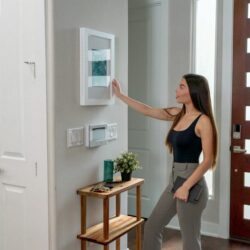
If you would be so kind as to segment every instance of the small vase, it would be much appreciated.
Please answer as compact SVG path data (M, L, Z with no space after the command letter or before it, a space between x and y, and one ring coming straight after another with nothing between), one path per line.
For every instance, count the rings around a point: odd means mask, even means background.
M130 181L131 179L132 172L126 173L128 172L121 172L121 175L122 181Z
M104 182L112 182L113 180L113 160L104 160Z

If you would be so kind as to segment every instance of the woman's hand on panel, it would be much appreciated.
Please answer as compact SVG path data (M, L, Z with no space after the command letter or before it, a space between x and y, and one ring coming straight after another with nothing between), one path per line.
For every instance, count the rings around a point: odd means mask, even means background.
M118 81L115 79L113 79L112 82L112 89L114 94L118 97L122 94L121 89L121 87L119 81Z

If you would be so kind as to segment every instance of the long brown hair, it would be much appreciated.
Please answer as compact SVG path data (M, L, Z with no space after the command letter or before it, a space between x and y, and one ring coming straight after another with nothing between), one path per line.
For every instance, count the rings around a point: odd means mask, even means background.
M207 79L203 76L195 74L187 74L182 77L186 80L188 86L191 99L194 106L194 107L202 113L208 116L211 122L213 134L213 156L212 169L215 169L215 166L217 157L218 145L218 138L217 131L213 114L212 109L210 93L209 87ZM181 110L175 117L173 123L168 134L166 138L166 144L169 148L170 152L172 152L172 146L169 140L169 134L172 129L177 125L180 120L185 114L186 112L186 108L184 104L183 105Z

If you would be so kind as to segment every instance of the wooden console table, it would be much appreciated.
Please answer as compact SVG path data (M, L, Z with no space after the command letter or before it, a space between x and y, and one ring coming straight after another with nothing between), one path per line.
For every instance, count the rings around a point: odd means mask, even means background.
M131 229L136 228L136 250L141 250L141 225L144 220L141 217L141 186L145 181L142 179L136 178L132 178L130 181L113 183L114 187L109 191L102 193L95 192L91 191L91 188L102 183L98 183L82 188L78 189L76 193L80 195L81 203L81 233L76 237L81 240L81 250L87 250L87 241L93 242L104 246L104 250L109 250L109 245L112 241L116 240L116 250L120 250L120 237L125 234ZM103 222L93 226L89 228L86 228L86 220L87 212L86 210L87 198L89 196L103 199ZM120 194L136 186L136 217L125 215L120 214ZM112 218L109 218L109 198L116 195L116 216Z

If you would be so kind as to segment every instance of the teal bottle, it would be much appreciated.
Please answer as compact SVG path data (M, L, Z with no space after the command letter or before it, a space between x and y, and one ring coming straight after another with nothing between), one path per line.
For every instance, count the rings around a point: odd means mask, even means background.
M104 160L104 182L112 182L113 180L113 174L114 164L113 160L111 160L107 159L109 160Z

